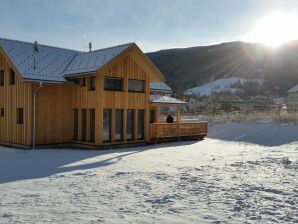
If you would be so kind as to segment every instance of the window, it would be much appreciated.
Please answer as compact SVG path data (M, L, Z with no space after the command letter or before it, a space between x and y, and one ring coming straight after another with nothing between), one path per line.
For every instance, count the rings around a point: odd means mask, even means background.
M145 114L143 109L139 110L138 111L138 125L137 138L140 139L144 139L144 135L145 119Z
M73 140L76 141L78 140L78 109L73 109Z
M23 108L17 108L17 124L23 124Z
M82 109L82 125L81 130L82 128L81 135L81 141L84 142L86 141L86 125L87 121L85 120L87 120L86 113L86 109Z
M81 78L80 81L80 86L82 87L86 86L86 78Z
M112 110L110 109L104 109L103 114L103 141L106 142L110 142L111 140L111 114Z
M4 108L1 108L0 116L3 117L4 117Z
M143 80L137 80L129 79L128 82L128 91L133 92L145 92L145 81Z
M118 91L122 91L123 89L123 80L122 78L108 77L104 77L104 90Z
M134 110L130 109L128 110L127 111L127 129L126 132L127 130L126 134L127 133L126 137L127 135L127 140L132 140L134 137Z
M150 123L154 123L155 121L155 110L150 110Z
M90 77L89 84L89 89L90 91L94 91L96 88L96 77Z
M11 68L10 69L10 85L14 85L15 83L15 79L16 79L15 75L15 71Z
M116 141L120 141L123 140L123 110L119 109L116 109L115 114L115 139Z
M90 109L90 142L93 143L95 142L95 109Z
M4 86L4 70L0 70L0 86Z

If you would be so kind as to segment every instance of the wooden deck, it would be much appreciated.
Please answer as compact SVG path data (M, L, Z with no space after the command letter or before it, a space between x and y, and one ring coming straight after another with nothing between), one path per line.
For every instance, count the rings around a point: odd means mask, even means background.
M150 124L150 140L153 141L162 141L172 139L202 139L207 135L208 129L208 122L197 122L195 123L156 123Z

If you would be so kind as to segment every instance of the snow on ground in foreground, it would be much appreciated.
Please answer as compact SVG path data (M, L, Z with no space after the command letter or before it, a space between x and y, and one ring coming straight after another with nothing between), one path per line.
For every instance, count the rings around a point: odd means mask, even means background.
M208 138L200 142L181 142L122 149L101 151L89 150L44 150L28 151L5 148L0 148L0 223L246 223L298 223L298 217L298 163L298 143L294 142L271 147L241 142L237 139L230 141L227 136L220 135L221 139L214 139ZM210 134L225 128L221 125L214 125L210 127ZM274 128L280 132L285 131L278 125L267 127ZM252 130L241 130L248 133ZM226 124L228 128L232 124Z

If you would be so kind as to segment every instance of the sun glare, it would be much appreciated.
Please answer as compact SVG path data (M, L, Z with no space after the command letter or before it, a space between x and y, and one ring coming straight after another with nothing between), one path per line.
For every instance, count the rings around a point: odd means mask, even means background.
M284 43L294 39L298 39L298 18L292 15L284 13L274 13L261 18L260 20L256 25L253 31L249 37L249 41L254 42L259 42L272 47L278 47Z

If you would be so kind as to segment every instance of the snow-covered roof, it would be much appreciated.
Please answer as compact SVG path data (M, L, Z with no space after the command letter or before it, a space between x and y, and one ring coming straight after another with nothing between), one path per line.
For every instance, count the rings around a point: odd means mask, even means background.
M1 47L23 77L24 79L31 80L41 81L64 82L66 81L65 76L69 76L81 73L85 73L94 72L113 58L132 45L133 43L126 44L89 52L83 52L72 50L42 45L39 45L38 49L38 53L36 53L36 66L34 70L34 60L33 43L24 42L13 40L4 39L0 38L0 49Z
M80 73L86 73L93 72L97 70L113 58L125 50L133 44L131 43L127 44L126 44L108 48L98 50L89 52L84 52L77 55L76 56L67 67L64 73L67 76Z
M294 87L289 90L288 89L288 93L293 92L298 92L298 85L295 85Z
M158 82L156 83L150 83L150 89L153 90L166 91L168 92L173 90L165 83L163 82Z
M150 95L150 101L153 103L170 104L187 104L187 102L171 97L167 96L159 95Z

